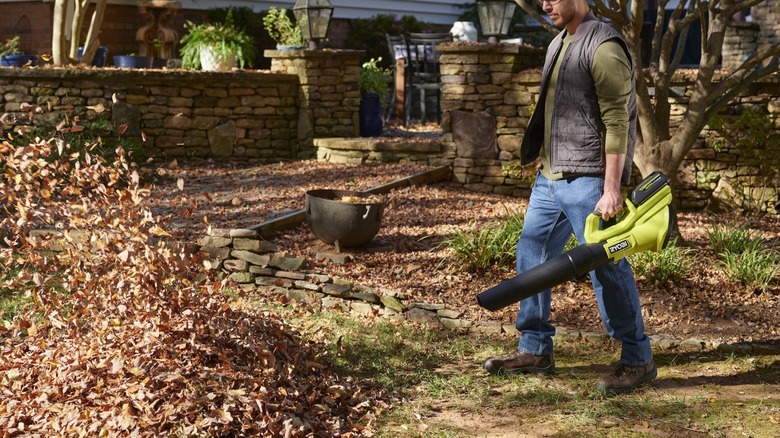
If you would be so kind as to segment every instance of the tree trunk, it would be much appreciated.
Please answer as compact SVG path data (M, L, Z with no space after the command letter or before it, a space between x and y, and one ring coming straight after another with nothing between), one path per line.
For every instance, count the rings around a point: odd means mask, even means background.
M66 9L67 0L55 0L53 12L52 50L52 56L54 65L63 65L67 62L66 53L67 48L64 30L65 29Z

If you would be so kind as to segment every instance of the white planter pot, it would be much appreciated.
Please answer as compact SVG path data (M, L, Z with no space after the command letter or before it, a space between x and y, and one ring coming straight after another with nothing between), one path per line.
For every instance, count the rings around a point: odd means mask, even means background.
M205 71L228 71L237 66L235 54L230 53L223 57L219 56L212 47L205 47L200 53L201 69Z

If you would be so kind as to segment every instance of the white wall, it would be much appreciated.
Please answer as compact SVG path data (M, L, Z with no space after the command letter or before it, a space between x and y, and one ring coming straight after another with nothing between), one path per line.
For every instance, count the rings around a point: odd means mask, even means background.
M329 0L334 7L334 18L352 19L357 18L369 18L377 14L412 15L421 21L438 24L453 24L462 12L456 5L470 1L468 0L457 0L453 1L441 0L425 0L421 1L399 0L378 1L374 0ZM257 13L268 9L272 6L291 9L295 3L295 0L284 0L280 1L264 0L179 0L184 9L206 9L214 7L247 6Z

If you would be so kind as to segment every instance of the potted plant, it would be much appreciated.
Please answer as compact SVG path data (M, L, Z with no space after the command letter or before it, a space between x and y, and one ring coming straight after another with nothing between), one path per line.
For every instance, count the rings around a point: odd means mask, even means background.
M271 7L265 16L262 18L263 24L270 37L276 42L276 46L278 50L287 50L300 49L305 47L300 28L293 23L287 10L283 8L279 9L275 7Z
M195 24L188 20L184 26L187 31L186 35L180 40L181 46L180 51L182 58L182 64L184 68L218 71L229 70L237 66L243 68L250 65L255 53L255 40L243 30L237 27L233 22L232 9L229 9L224 22Z
M377 64L383 59L380 57L371 60L362 64L359 75L361 98L359 110L360 135L364 137L372 137L381 135L383 128L383 109L387 102L388 84L392 77L390 69L384 69Z
M17 35L7 39L4 43L0 43L0 64L4 67L13 67L36 66L38 65L38 55L31 55L21 54L19 50L19 45L20 37Z

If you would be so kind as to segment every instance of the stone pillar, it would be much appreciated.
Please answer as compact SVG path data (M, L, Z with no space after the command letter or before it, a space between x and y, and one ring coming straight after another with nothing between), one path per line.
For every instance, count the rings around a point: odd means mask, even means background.
M735 22L728 25L725 33L722 54L722 69L731 70L738 68L748 57L756 52L758 47L759 26L757 24L748 22Z
M774 1L765 1L756 5L751 8L751 15L752 21L758 25L760 29L758 39L758 49L763 50L780 44L780 2Z
M302 157L314 156L313 138L359 137L359 120L358 115L360 99L359 74L361 56L365 56L365 51L341 50L326 50L265 50L264 56L272 59L271 69L272 73L284 73L298 75L300 82L300 98L298 132L298 139L302 149L298 155Z
M540 67L543 63L544 49L512 44L490 44L476 42L472 43L444 44L438 47L441 53L440 64L442 87L441 105L442 111L442 127L445 145L454 159L453 178L471 190L523 196L527 191L522 182L505 172L504 167L517 160L520 142L538 92L540 75L538 71L523 71L532 68Z

